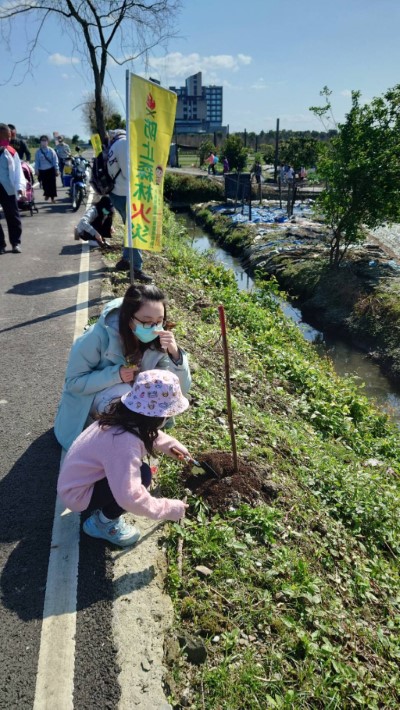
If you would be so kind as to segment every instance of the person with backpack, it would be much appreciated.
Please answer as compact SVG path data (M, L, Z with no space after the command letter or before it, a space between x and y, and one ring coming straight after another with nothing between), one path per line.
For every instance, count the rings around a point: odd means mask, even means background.
M127 207L126 209L127 197L128 171L127 162L127 152L126 131L122 129L117 129L109 132L109 143L107 153L107 172L114 182L112 189L109 194L111 200L114 206L119 213L124 224L126 223ZM133 257L134 279L143 283L149 283L153 280L150 276L143 272L142 267L143 259L139 249L133 248ZM130 252L128 247L123 247L122 256L115 266L116 270L121 271L128 271L130 268Z
M95 240L101 248L110 246L107 240L111 238L112 228L112 220L115 213L115 209L108 195L102 197L97 203L93 203L85 213L74 230L74 236L76 240L82 239L83 241Z
M208 156L205 161L208 165L208 169L207 171L209 175L212 171L212 174L215 175L215 154L211 151L210 151Z
M17 202L17 196L21 196L25 194L26 181L22 169L20 159L16 150L10 145L11 133L8 125L4 123L0 123L0 202L7 224L9 236L9 240L11 244L13 253L21 253L21 244L22 227ZM0 254L4 254L6 250L6 244L4 232L0 224Z
M40 146L35 155L35 174L38 176L43 188L43 192L45 201L51 199L51 203L55 203L55 197L57 197L56 178L59 174L59 166L57 154L49 145L49 140L47 135L42 135L40 138Z
M27 162L31 162L31 154L29 150L25 141L21 138L17 138L17 131L15 125L11 124L7 124L11 132L11 136L10 145L16 150L21 161L25 158Z

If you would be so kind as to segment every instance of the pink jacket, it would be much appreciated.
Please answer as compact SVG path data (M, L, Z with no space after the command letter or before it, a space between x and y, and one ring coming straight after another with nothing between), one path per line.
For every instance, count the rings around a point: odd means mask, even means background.
M116 502L125 510L134 514L152 519L169 520L177 521L183 516L184 504L178 500L153 497L141 483L140 466L147 453L143 443L139 438L128 432L117 434L118 429L114 426L101 430L96 421L80 434L67 453L61 467L57 489L59 495L64 503L70 510L78 512L84 511L89 505L95 483L106 477ZM160 431L155 443L155 448L167 455L173 446L181 445L177 440Z

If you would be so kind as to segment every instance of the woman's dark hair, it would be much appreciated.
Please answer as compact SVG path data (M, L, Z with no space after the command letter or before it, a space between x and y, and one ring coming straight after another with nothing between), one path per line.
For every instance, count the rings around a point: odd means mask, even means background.
M115 209L113 204L109 196L107 195L101 197L101 198L98 202L94 203L95 208L98 210L106 209L112 213L115 213Z
M119 400L113 400L107 407L105 411L96 417L101 429L110 426L115 426L121 430L114 435L122 434L125 431L135 435L142 440L149 455L154 455L153 448L154 442L158 435L158 431L164 421L163 417L150 417L130 410Z
M146 301L153 301L162 302L164 306L164 320L167 320L167 311L165 294L155 285L149 285L142 284L138 285L131 285L127 290L120 308L119 323L119 330L123 345L123 351L125 356L139 357L148 347L153 346L158 350L162 350L158 337L150 343L141 343L131 330L130 321L134 315Z
M47 135L42 135L39 140L41 141L44 140L49 141L49 139Z

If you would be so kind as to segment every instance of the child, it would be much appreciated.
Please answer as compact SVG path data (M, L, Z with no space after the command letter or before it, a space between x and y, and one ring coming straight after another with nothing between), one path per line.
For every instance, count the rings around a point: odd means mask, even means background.
M139 374L129 392L109 405L108 409L76 439L66 456L62 465L58 482L58 493L66 506L73 511L95 510L83 525L84 532L90 536L104 539L122 547L137 543L141 533L133 526L127 524L121 516L124 511L154 519L178 521L183 515L186 505L178 500L152 497L147 489L150 484L149 468L143 461L147 454L152 455L156 449L178 460L190 454L180 442L159 430L166 418L181 413L187 409L189 402L182 394L177 375L165 370L149 370Z

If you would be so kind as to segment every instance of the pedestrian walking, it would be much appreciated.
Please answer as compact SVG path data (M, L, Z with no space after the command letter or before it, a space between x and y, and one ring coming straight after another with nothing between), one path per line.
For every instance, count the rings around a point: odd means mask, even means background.
M63 173L65 164L67 160L71 158L71 150L69 145L64 141L64 137L62 135L58 135L55 147L55 151L57 155L59 166L59 170L62 184L63 186Z
M177 440L160 430L167 417L176 416L187 409L189 402L182 394L177 376L170 372L153 369L139 374L132 388L118 400L110 404L106 411L78 437L66 455L61 468L57 487L58 493L64 504L73 512L94 511L83 523L83 531L91 537L104 539L123 548L136 543L140 537L140 531L134 526L127 524L122 515L126 512L152 519L177 521L183 517L187 504L177 499L155 498L148 491L151 481L151 469L144 459L153 456L157 450L177 460L190 455L186 447Z
M114 299L105 306L97 322L88 329L72 346L68 361L63 391L54 426L55 436L64 449L68 449L87 424L89 417L93 418L107 407L111 400L128 392L139 373L154 368L171 371L178 376L183 394L188 393L191 382L190 369L186 353L177 343L167 318L166 295L154 285L139 284L128 287L124 297Z
M31 153L28 148L26 142L21 138L17 138L17 131L15 125L11 124L7 124L11 132L11 136L10 145L16 150L21 161L25 159L29 163L31 160Z
M214 153L210 151L208 156L205 161L208 165L208 174L213 173L211 174L215 175L215 157Z
M26 183L17 151L10 144L11 136L11 132L7 124L0 122L0 204L3 210L7 225L9 238L13 253L21 253L21 244L22 226L18 208L17 199L25 194L25 187ZM6 250L6 244L4 232L0 223L0 254L4 254Z
M229 162L226 156L223 159L223 172L224 174L229 172L230 166L229 167Z
M261 183L262 172L262 168L261 164L259 160L256 160L256 161L253 167L253 174L255 178L257 185L260 185Z
M56 182L56 178L59 174L59 166L56 152L49 146L49 141L48 136L42 135L40 138L40 146L35 155L35 172L38 176L43 188L44 199L46 200L50 199L53 204L57 195Z
M109 131L109 139L107 163L108 174L115 180L113 189L109 195L114 206L119 213L124 224L126 223L127 204L127 189L128 177L127 154L126 131L122 129L117 129L113 131ZM132 248L133 258L134 279L143 283L150 283L153 279L142 270L143 261L141 251L136 248ZM115 266L116 270L123 271L128 271L130 268L130 249L127 247L123 247L122 256Z

